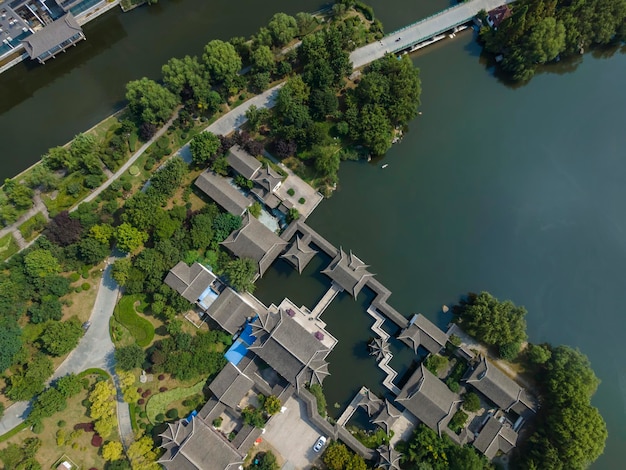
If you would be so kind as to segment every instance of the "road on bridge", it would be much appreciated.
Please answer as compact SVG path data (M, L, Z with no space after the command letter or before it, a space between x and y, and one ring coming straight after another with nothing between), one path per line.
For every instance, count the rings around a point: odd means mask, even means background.
M350 56L354 68L359 68L381 58L386 54L403 50L443 32L450 30L469 21L482 10L489 11L501 5L511 3L515 0L469 0L464 2L388 35L381 40L367 45L352 52Z

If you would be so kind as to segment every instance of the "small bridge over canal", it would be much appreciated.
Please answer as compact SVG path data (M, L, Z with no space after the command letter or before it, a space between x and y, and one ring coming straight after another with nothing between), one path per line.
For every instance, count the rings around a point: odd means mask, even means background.
M449 8L429 17L407 26L387 35L381 40L367 45L352 52L350 58L355 69L361 67L381 58L388 53L395 53L406 50L416 49L418 45L432 41L437 36L443 34L469 22L482 10L489 11L504 4L511 3L515 0L470 0Z

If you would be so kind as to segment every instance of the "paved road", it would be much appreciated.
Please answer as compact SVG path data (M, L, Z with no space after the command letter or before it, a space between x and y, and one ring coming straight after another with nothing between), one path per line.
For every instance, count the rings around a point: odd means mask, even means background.
M50 381L71 373L79 373L89 368L101 368L114 375L114 347L109 334L109 321L113 313L119 292L119 287L111 277L111 263L124 255L118 252L108 259L108 264L103 274L98 290L97 297L90 318L91 326L82 338L77 348L72 351L65 360L57 369ZM9 407L0 421L0 435L21 424L30 411L29 402L18 402ZM120 424L121 432L130 429L130 419L123 423L123 415Z
M359 68L381 58L386 54L406 49L414 44L451 29L458 25L466 23L474 17L482 10L489 11L506 3L511 3L515 0L469 0L397 31L389 34L380 41L369 44L352 52L350 58L355 68Z

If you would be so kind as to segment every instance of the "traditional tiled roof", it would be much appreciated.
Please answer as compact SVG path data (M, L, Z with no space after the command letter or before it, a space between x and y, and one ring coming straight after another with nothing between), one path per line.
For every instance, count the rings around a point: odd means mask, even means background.
M306 266L317 253L317 251L310 248L309 244L311 240L311 235L306 235L303 239L298 235L287 251L280 256L290 262L301 273Z
M283 177L278 173L271 167L267 166L262 168L258 170L254 176L253 181L267 191L272 192L276 190L276 189L282 182Z
M221 243L239 258L250 258L257 262L259 267L258 271L261 276L279 255L287 243L253 217L247 212L243 217L241 228L234 231Z
M422 364L410 378L401 391L396 400L400 404L421 421L432 429L440 433L442 421L449 417L454 403L458 400L458 396L452 393L446 385L428 370Z
M380 337L376 337L368 344L369 348L370 354L376 358L376 361L380 361L384 359L387 355L391 354L389 344L386 340Z
M431 322L422 314L417 314L411 321L408 327L401 331L397 338L413 348L416 354L420 345L433 354L440 352L445 346L448 339L448 335Z
M260 161L255 158L238 145L235 145L229 149L227 159L230 166L238 173L247 179L251 181L259 169L260 170L262 165Z
M518 434L509 426L501 423L491 415L481 430L477 438L472 445L489 459L493 458L500 452L506 454L516 446Z
M389 401L390 400L385 400L384 404L381 408L378 414L372 421L373 424L377 424L385 431L388 435L393 425L397 420L401 414Z
M189 424L185 425L181 419L176 424L168 423L168 428L161 434L162 440L161 447L166 450L158 462L168 470L234 470L244 463L242 455L222 437L215 432L201 419L194 417Z
M249 349L257 355L291 384L301 386L304 382L315 383L321 383L323 379L328 373L328 366L325 358L330 351L313 335L282 310L275 314L263 312L253 324L253 335L258 339Z
M208 196L224 209L230 213L237 216L241 216L252 203L253 201L245 196L236 188L230 184L229 180L211 171L207 170L202 173L196 180L194 184Z
M379 412L383 406L383 401L372 392L368 389L365 395L361 400L358 405L363 407L366 411L370 417Z
M368 266L351 252L348 256L341 248L339 252L327 268L322 271L338 284L342 288L350 293L355 299L369 278L374 276L366 270Z
M388 470L400 470L400 461L402 454L394 449L391 445L385 445L381 446L377 449L379 455L378 468L382 468Z
M236 408L242 399L254 385L253 381L239 370L236 366L229 362L213 380L210 384L209 388L219 401L232 408Z
M47 25L43 29L28 37L23 42L25 48L31 58L35 59L50 50L60 45L78 35L82 35L82 29L74 17L71 13L67 13L66 15Z
M493 364L488 361L483 355L480 359L480 361L465 380L499 407L507 411L516 405L520 404L532 411L535 411L536 407L524 389L501 371Z
M245 324L246 320L256 315L256 310L231 288L225 288L219 295L215 301L210 305L206 313L209 317L215 321L225 330L231 334L235 333Z
M175 290L187 300L193 303L197 301L202 293L215 281L216 277L212 272L197 262L190 266L183 261L181 261L169 271L164 281L167 285Z

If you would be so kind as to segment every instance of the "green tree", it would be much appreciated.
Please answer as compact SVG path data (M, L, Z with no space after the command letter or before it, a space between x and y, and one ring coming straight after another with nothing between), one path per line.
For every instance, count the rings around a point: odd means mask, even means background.
M205 249L210 245L214 237L213 226L213 218L207 214L198 214L192 218L191 223L190 237L191 241L191 247L194 249Z
M528 38L528 53L530 56L530 60L536 63L544 63L553 60L565 47L565 28L562 22L552 17L546 17L536 24Z
M189 169L186 163L179 157L173 157L168 160L166 164L155 173L150 180L150 186L147 191L149 197L153 198L158 201L164 201L172 196L179 189L183 182L184 177L188 173Z
M112 267L111 274L113 278L120 286L124 286L129 278L130 272L132 268L132 261L128 258L122 258L115 261Z
M254 285L253 281L258 272L258 266L256 262L249 258L240 258L226 263L223 270L231 286L240 292L254 292L255 285Z
M136 250L148 239L148 234L137 229L128 223L124 222L116 228L115 236L118 248L128 253L134 252Z
M274 68L275 64L274 54L268 46L262 45L252 52L250 57L252 70L253 73L266 72L272 72Z
M19 401L31 399L31 398L44 390L46 380L53 374L53 366L51 361L45 354L38 352L33 355L26 363L22 363L8 379L8 387L5 393L12 400Z
M363 458L359 455L353 453L343 444L335 441L328 445L323 455L322 459L330 470L366 470L367 467Z
M432 373L436 375L443 371L447 367L449 362L447 358L437 354L430 354L424 362L424 367Z
M49 417L60 411L64 410L67 406L67 402L66 397L61 394L55 387L50 387L40 394L34 402L32 410L28 417L28 422L34 423L44 418Z
M311 13L300 12L295 15L295 17L298 29L298 35L302 37L310 33L317 27L318 23L317 19Z
M211 81L217 85L225 85L227 88L241 69L242 65L241 58L232 44L219 40L212 40L205 46L202 58L203 64L210 77Z
M189 144L193 163L198 166L206 165L212 161L216 157L221 144L219 139L215 134L208 132L203 132L194 138Z
M115 233L115 228L108 224L96 224L91 227L89 231L89 236L103 244L109 244L113 238Z
M0 371L4 372L9 367L13 364L13 359L20 349L22 344L21 329L14 319L6 317L0 317Z
M102 457L107 461L115 461L121 459L123 455L123 447L121 443L117 441L109 441L103 445L102 450Z
M59 378L55 383L55 387L65 398L69 398L76 395L82 391L82 379L74 373L69 374Z
M151 80L145 78L129 82L126 87L126 98L129 102L129 107L132 113L139 118L142 122L160 125L169 119L178 103L176 96L166 88Z
M154 443L149 436L144 436L131 444L128 449L127 454L132 466L132 470L159 470L160 465L156 463L157 454L154 450Z
M75 166L74 162L74 158L71 154L68 148L64 147L58 146L49 149L47 154L43 158L43 162L44 166L51 170L57 170L66 168L68 169Z
M281 410L282 406L279 398L274 395L269 395L265 400L263 404L264 411L269 415L273 415L277 413Z
M33 204L33 197L34 193L32 189L25 185L19 184L14 180L6 179L4 184L3 189L9 201L19 210L25 210L31 208Z
M62 322L51 322L46 325L39 339L44 349L50 354L54 356L62 356L75 348L83 334L83 330L80 321L75 317L71 317L68 321Z
M463 397L463 408L470 412L477 412L480 408L480 400L477 394L473 392L467 392Z
M110 251L109 245L102 243L94 238L86 237L81 240L78 244L78 252L82 261L89 265L95 265L104 260L109 255Z
M273 44L278 47L283 46L291 41L298 33L298 26L295 18L284 13L276 13L270 20L267 26L267 28L272 38Z
M118 367L126 372L136 368L142 367L146 357L145 352L140 346L135 343L129 345L116 348L114 355Z
M526 340L526 324L525 320L526 310L522 307L517 307L509 300L501 302L486 291L479 294L471 297L469 302L465 304L460 316L461 323L467 332L486 344L502 348L508 345L517 345L516 355L522 342Z
M206 80L203 76L203 72L202 67L195 57L186 56L182 59L172 58L162 67L162 75L165 86L173 93L182 97L187 97L194 88L200 85L202 81Z
M59 262L55 257L50 250L44 249L36 249L29 252L24 258L25 269L28 275L34 278L41 278L58 273L60 272L61 268Z

